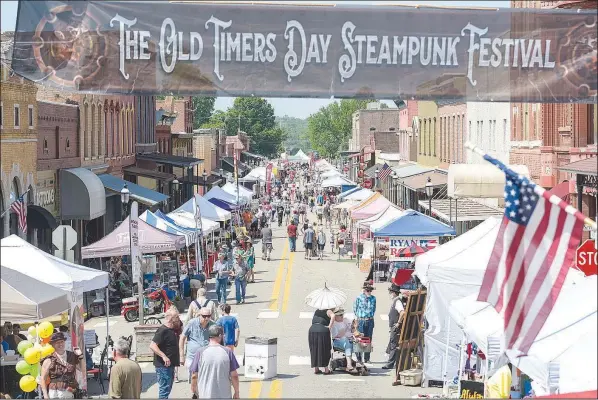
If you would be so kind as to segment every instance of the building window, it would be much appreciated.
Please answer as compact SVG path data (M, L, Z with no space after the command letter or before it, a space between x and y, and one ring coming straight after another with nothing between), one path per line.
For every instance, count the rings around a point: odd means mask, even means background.
M395 127L391 127L390 126L389 131L395 131L396 130Z
M66 140L66 144L65 147L68 151L70 148L70 141L68 137Z
M15 129L19 129L20 127L20 106L19 104L15 104L14 107L14 127Z
M370 131L374 131L377 129L374 127L370 127L369 129Z
M56 157L57 159L60 158L60 130L59 126L56 126L55 129L55 141Z
M33 105L29 105L28 108L28 125L29 129L33 129L34 127L33 109Z
M43 144L43 152L44 154L48 154L48 152L49 152L47 139L44 139Z
M503 119L503 132L502 137L501 150L504 151L507 147L507 120L505 119Z
M436 118L433 118L433 156L436 157L437 155L436 151L437 141L437 136L436 127L437 123L436 122Z

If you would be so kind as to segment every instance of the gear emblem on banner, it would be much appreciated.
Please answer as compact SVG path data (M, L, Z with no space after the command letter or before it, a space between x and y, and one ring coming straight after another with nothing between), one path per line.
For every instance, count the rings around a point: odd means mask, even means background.
M36 28L33 38L33 52L40 71L45 74L45 78L65 88L78 90L81 88L90 87L93 80L97 80L107 60L108 50L107 39L101 31L101 22L87 10L87 3L79 3L75 2L71 5L64 5L53 8L41 19Z
M594 15L587 18L585 22L571 28L566 35L559 40L559 47L557 59L559 72L564 79L570 84L577 88L580 97L595 97L597 94L598 78L598 50L597 27L597 17Z

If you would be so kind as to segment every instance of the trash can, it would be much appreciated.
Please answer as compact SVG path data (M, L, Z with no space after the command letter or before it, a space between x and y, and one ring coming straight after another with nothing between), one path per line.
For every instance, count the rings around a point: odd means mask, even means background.
M245 351L244 355L245 361L245 367L244 374L247 378L259 380L271 379L277 375L277 338L248 337L245 341Z

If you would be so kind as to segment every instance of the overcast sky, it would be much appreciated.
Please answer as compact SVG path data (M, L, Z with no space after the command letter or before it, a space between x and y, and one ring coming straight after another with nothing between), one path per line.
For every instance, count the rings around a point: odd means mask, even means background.
M282 116L287 115L300 118L305 118L316 111L320 108L329 104L335 100L327 99L304 99L274 98L269 99L273 105L277 116ZM457 1L445 1L439 2L422 0L420 1L384 1L385 4L437 5L442 4L443 6L484 7L490 7L509 8L510 0L482 1L471 0ZM17 7L18 1L6 1L2 0L0 12L1 16L1 31L14 30L16 22ZM224 110L232 105L234 98L228 98L218 98L216 102L216 109L220 109ZM348 4L371 5L380 4L382 1L333 1L330 3L341 4ZM329 3L326 1L311 1L311 3ZM390 106L394 107L393 102L387 102Z

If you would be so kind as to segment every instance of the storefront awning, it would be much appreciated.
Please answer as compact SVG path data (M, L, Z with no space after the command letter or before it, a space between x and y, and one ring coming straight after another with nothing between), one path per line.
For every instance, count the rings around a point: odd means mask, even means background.
M421 174L412 176L405 179L402 184L406 187L414 191L419 191L424 190L428 182L428 178L430 178L430 182L434 188L444 186L447 184L447 175L436 171L432 171Z
M60 210L61 220L81 219L82 220L92 220L105 214L106 210L105 191L104 186L98 176L89 170L84 168L60 169Z
M242 174L251 170L251 168L244 163L240 161L237 162L240 174ZM232 157L227 157L222 157L222 161L227 164L230 168L233 168L233 170L229 172L234 172L234 158Z
M158 164L175 166L176 167L189 167L203 163L204 160L196 158L190 157L177 156L168 154L158 153L150 153L146 154L137 154L136 157L137 160L152 161Z
M49 229L54 230L58 225L58 224L54 216L46 209L38 205L28 205L27 210L27 222L28 228L35 229Z
M159 203L165 202L169 197L169 196L133 183L108 174L101 174L99 177L104 187L109 190L116 193L120 193L124 186L126 184L130 192L130 197L135 200L149 206L153 206Z
M139 176L156 179L164 182L168 182L172 181L177 177L173 174L137 167L133 166L131 167L127 167L123 168L123 172L130 175Z
M442 221L449 222L483 221L490 217L495 216L501 217L505 211L468 199L438 199L432 201L432 211L433 215L438 216ZM429 208L429 200L419 201L419 206L423 208L427 212Z
M574 162L557 168L562 171L567 172L574 174L598 176L598 160L596 157L592 157L586 159Z
M262 160L265 159L266 159L266 157L252 153L245 151L243 151L240 153L248 157Z
M447 184L447 196L454 198L502 198L504 193L505 183L505 174L495 166L489 163L475 165L469 164L453 164L449 166ZM530 177L529 168L524 165L510 165L509 168L518 174L528 178Z

